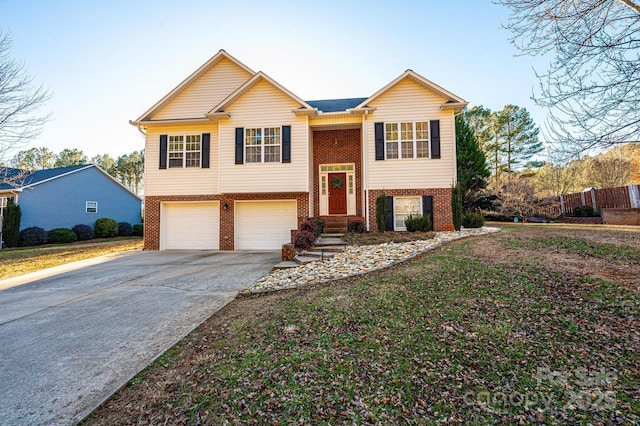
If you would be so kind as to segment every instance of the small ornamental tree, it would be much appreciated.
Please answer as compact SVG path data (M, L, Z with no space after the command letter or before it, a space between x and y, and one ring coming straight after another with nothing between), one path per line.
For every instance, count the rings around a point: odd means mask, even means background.
M386 195L383 191L376 199L376 220L378 232L384 232L386 227Z
M452 186L452 212L454 228L457 232L461 229L462 217L462 196L461 191L459 185Z
M4 242L7 247L17 247L19 242L19 238L21 215L20 207L11 199L9 199L2 218L2 237Z

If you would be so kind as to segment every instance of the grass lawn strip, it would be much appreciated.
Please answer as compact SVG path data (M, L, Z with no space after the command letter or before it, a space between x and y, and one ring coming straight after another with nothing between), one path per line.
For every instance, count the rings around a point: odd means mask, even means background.
M88 418L85 424L369 424L439 424L535 423L544 424L632 424L640 421L640 296L615 282L567 274L555 264L533 266L517 255L511 263L494 261L518 232L528 235L525 227L476 239L458 241L392 268L324 285L237 299L148 367ZM571 229L560 231L571 238ZM535 256L542 249L526 252Z
M60 245L0 250L0 279L6 279L77 261L113 253L143 248L141 238L128 239L106 240Z

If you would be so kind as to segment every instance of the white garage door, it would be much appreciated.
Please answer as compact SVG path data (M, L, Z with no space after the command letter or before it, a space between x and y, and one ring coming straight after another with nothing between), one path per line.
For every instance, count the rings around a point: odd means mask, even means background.
M295 200L289 201L247 202L236 202L235 207L236 215L235 222L236 250L264 250L281 249L282 245L291 241L291 230L297 228L297 209Z
M160 250L171 249L219 249L219 225L220 221L219 202L188 203L162 203L161 220L162 228L160 246Z

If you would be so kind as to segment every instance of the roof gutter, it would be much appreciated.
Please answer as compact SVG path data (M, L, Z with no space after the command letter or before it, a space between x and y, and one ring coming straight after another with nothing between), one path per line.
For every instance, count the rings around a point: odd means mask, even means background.
M146 137L146 133L142 130L141 123L142 122L134 122L131 120L129 120L129 124L130 124L136 127L141 134Z

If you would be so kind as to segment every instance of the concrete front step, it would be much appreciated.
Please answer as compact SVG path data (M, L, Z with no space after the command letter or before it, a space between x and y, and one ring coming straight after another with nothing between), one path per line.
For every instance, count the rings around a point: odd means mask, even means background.
M301 265L300 264L300 263L293 261L283 261L273 266L272 271L276 270L285 269L295 268Z
M319 235L322 238L342 238L344 235L344 233L329 233L325 232Z
M294 257L294 262L298 262L298 266L313 262L319 260L319 258L314 256L310 256L298 255Z
M309 251L304 251L300 254L303 256L307 256L320 258L324 257L326 259L334 257L336 255L342 251L331 251L327 250L323 252L319 250L311 250Z
M345 241L341 238L328 237L326 238L321 237L321 238L317 240L314 244L314 246L318 247L331 246L343 246L345 245Z

